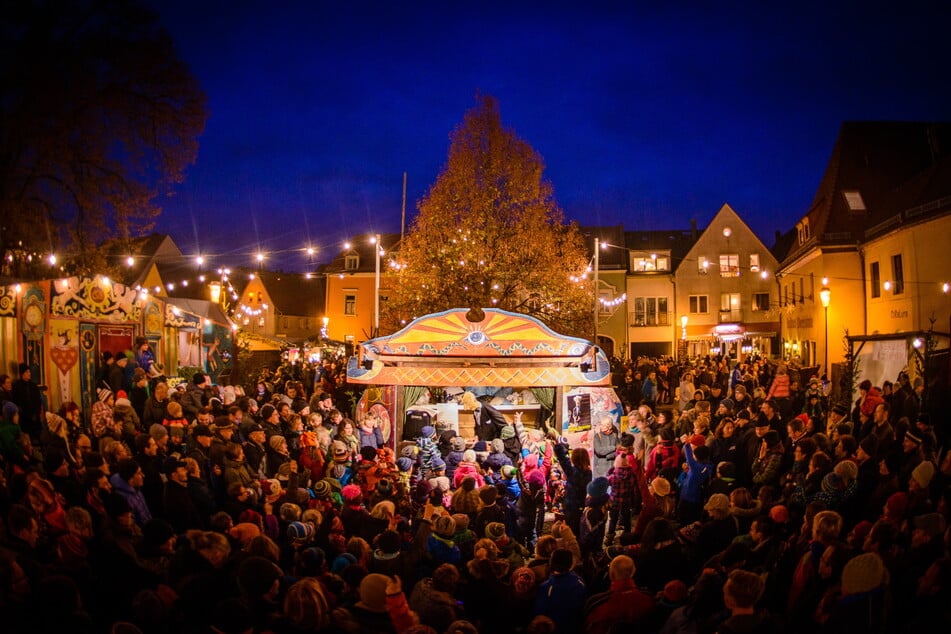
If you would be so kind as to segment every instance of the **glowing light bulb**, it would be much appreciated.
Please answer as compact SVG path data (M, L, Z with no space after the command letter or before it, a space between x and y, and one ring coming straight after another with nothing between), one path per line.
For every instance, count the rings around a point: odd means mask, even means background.
M55 265L57 261L56 255L51 253L48 258L48 259L50 266L55 266Z
M256 259L258 262L262 262L265 256L264 255L262 252L258 252L256 255Z
M204 262L204 258L200 255L196 257L196 263L198 266L202 266Z
M127 258L126 262L129 267L132 267L134 264L134 259L131 255Z

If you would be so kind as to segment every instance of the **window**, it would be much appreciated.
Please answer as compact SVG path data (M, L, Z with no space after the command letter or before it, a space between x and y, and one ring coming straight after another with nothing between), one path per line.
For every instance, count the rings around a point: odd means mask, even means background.
M286 316L282 318L282 329L287 330L289 326L288 325L289 321L287 317Z
M856 191L844 191L843 195L851 212L861 212L867 210L860 192Z
M749 254L749 268L751 272L758 272L760 269L760 261L759 254Z
M893 282L894 294L898 295L903 293L904 289L902 256L899 254L892 256L892 271L894 280Z
M708 296L704 295L691 295L689 298L689 312L692 314L704 314L708 313Z
M632 322L633 326L663 326L668 325L668 297L636 297L634 301L634 312Z
M799 299L800 303L804 303L804 278L800 276L799 283Z
M645 252L636 252L631 254L631 271L637 272L669 271L669 257L667 253Z
M811 233L808 216L796 225L798 239L798 243L801 244L805 243L811 237Z
M344 300L344 315L356 315L356 294L346 294Z
M698 256L698 274L705 274L708 272L709 262L705 256Z
M609 315L613 314L613 306L614 294L612 289L605 289L601 288L599 295L599 313L605 315Z
M721 277L738 277L740 273L739 270L739 254L723 254L719 256L720 268L720 273Z
M345 270L351 271L359 268L359 255L355 254L349 254L345 256Z
M736 311L740 309L740 293L721 293L721 298L720 311Z
M870 289L870 296L873 298L877 298L881 297L881 287L880 266L878 262L872 262L870 265L870 273L869 275L871 288Z
M768 292L763 293L753 293L752 310L755 311L765 311L769 310L770 296Z

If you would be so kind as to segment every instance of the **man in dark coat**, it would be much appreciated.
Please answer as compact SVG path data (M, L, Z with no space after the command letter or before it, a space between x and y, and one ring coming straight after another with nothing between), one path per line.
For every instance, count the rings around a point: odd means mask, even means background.
M23 362L19 366L19 379L12 384L12 400L20 409L20 426L22 430L30 435L34 442L38 441L41 429L41 422L43 413L42 396L38 385L32 381L32 373L30 367Z
M188 489L188 474L185 462L175 458L169 458L165 464L165 473L167 477L164 494L164 515L168 522L175 528L178 533L182 533L191 528L202 526L203 522L195 506Z

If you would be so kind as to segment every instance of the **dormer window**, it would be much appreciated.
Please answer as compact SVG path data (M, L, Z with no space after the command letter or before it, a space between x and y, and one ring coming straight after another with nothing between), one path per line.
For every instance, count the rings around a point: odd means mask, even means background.
M345 270L351 271L355 270L359 268L359 255L355 254L349 254L345 256L345 261L344 265Z
M802 244L809 240L811 234L808 217L802 219L796 226L797 227L798 243Z
M848 206L851 212L865 212L866 208L865 203L859 191L844 191L843 195Z

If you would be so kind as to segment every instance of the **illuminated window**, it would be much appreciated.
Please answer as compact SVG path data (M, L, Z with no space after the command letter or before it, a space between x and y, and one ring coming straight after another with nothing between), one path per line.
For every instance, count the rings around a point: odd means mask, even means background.
M759 254L750 254L749 258L750 262L749 267L751 272L758 272L760 269L760 261Z
M670 271L669 257L667 253L647 252L635 252L631 254L631 270L634 272Z
M703 274L707 274L709 266L709 262L705 256L698 256L698 273Z
M720 272L721 277L738 277L740 273L739 268L739 254L723 254L719 256Z
M740 306L740 293L721 293L721 298L720 311L728 311L739 310Z
M634 311L631 322L633 326L664 326L669 325L668 304L668 297L636 297L634 301Z
M860 192L856 191L844 191L843 195L851 212L859 212L867 210Z

